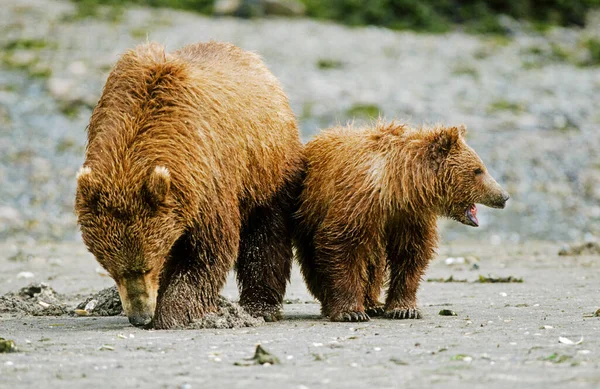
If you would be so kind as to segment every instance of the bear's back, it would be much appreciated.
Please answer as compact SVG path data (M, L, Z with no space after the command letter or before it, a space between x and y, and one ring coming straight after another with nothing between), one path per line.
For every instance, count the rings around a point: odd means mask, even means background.
M251 197L259 201L269 196L279 186L283 176L297 169L301 148L295 117L278 82L258 56L227 43L209 42L190 45L172 53L166 53L163 46L153 43L141 45L123 55L110 73L100 100L93 113L88 129L87 165L103 165L107 168L117 165L123 165L132 170L148 170L153 165L165 165L174 171L173 179L182 181L181 186L197 183L202 186L218 177L228 177L222 184L229 191L243 191L240 197ZM133 175L125 171L122 175ZM118 179L126 181L126 176Z

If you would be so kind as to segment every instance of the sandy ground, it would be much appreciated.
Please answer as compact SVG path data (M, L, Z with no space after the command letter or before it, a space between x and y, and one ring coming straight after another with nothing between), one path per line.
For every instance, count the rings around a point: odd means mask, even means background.
M381 388L470 387L594 388L600 386L600 341L597 335L600 328L600 318L591 316L599 308L600 256L558 257L559 246L535 242L511 247L468 244L444 245L426 275L426 279L442 278L467 279L467 283L423 282L418 298L425 315L424 320L398 321L375 319L367 323L331 323L319 317L319 306L308 294L296 268L288 292L284 320L256 327L225 330L146 331L131 327L125 317L14 317L0 314L0 336L16 342L19 352L0 355L0 386L8 388L43 387L129 387L188 388L215 387L309 388L322 387L343 388L364 386ZM52 244L28 248L6 243L0 245L0 294L15 290L35 280L46 282L75 303L84 295L111 285L110 278L101 276L93 259L80 244ZM257 343L278 357L282 364L269 366L238 366L234 364L252 357ZM489 275L523 277L523 283L480 284L471 281ZM237 295L235 284L231 279L222 293L233 300ZM445 262L448 257L467 257L467 263L450 265ZM560 344L559 337L583 342L577 345ZM439 316L442 309L454 310L458 316ZM23 278L23 271L33 272L33 278Z

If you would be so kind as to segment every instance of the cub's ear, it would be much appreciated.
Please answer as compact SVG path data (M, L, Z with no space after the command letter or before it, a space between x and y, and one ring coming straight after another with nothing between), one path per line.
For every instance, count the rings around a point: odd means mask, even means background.
M150 202L154 205L159 205L164 203L168 194L170 188L171 180L170 172L168 168L163 166L156 166L149 176L146 182L146 187L149 197Z
M464 138L465 137L467 133L467 129L465 125L463 124L462 124L457 127L456 127L458 132L460 136Z
M461 135L461 131L459 127L452 127L448 128L444 127L434 132L429 139L430 143L428 148L430 161L432 162L432 166L437 169L450 152L452 148L458 141Z

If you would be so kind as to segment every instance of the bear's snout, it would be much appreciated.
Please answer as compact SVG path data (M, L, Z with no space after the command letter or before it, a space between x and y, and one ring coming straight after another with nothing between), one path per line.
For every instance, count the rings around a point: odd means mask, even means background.
M507 202L510 197L507 191L505 190L488 174L484 181L484 196L478 202L488 207L501 209L505 208Z
M498 195L494 196L486 203L483 204L493 208L495 208L501 209L505 208L506 204L510 197L508 193L506 191L502 190Z
M138 327L144 327L148 325L151 321L153 317L152 315L145 313L141 313L143 314L134 314L128 317L130 323L135 326Z
M501 196L501 201L499 204L499 208L505 208L506 204L506 202L510 199L510 195L505 191L504 191Z
M131 324L138 327L143 327L149 325L153 318L156 304L157 290L158 285L154 285L150 277L146 277L142 275L118 279L117 285L124 312L127 316Z

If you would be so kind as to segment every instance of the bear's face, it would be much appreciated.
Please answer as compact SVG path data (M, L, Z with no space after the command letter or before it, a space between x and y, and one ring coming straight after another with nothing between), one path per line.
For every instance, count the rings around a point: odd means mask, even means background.
M149 324L153 317L161 272L170 252L171 247L183 232L178 222L169 198L170 176L169 171L163 167L156 167L137 188L132 184L122 186L109 181L108 184L89 167L84 167L79 171L76 199L76 211L84 242L90 251L116 282L125 313L133 325L142 326Z
M480 158L474 150L465 143L464 136L466 131L464 127L441 128L432 141L432 150L437 171L436 175L442 182L442 193L440 197L442 215L449 217L464 224L475 227L479 226L476 204L482 204L494 208L504 208L509 196L494 179L489 173Z

